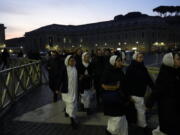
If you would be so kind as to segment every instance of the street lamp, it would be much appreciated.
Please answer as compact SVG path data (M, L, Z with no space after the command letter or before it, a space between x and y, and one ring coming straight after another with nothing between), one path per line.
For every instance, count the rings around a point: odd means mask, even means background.
M84 42L83 41L82 37L80 40L80 43Z

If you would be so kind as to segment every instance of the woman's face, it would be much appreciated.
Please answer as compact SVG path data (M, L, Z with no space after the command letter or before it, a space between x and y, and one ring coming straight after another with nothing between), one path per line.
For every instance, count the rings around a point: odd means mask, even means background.
M115 67L118 68L124 67L123 66L123 61L119 58L118 58L115 63Z
M174 64L175 68L180 68L180 56L177 54L175 54L174 59Z
M102 51L101 50L97 50L97 56L102 56Z
M89 63L90 57L88 54L84 56L84 61L87 63Z
M142 54L138 54L136 60L136 61L141 63L141 61L142 63L144 59L144 55Z
M68 65L72 67L75 66L76 62L74 58L70 58L68 62Z

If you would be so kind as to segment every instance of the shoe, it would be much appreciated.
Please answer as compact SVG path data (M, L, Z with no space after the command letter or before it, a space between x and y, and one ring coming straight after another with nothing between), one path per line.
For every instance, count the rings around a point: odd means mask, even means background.
M90 115L92 115L92 113L91 109L87 108L86 110L86 114L89 116Z
M55 97L53 97L53 101L55 104L58 100L58 96L55 92L53 96Z
M64 108L64 115L65 117L69 117L69 116L66 112L66 108Z
M65 117L69 117L69 116L65 111L64 115Z
M106 128L105 133L106 131L106 135L112 135Z
M149 127L145 126L147 127L143 128L144 132L144 135L152 135L152 131Z
M77 129L78 128L78 124L75 120L74 118L70 118L71 120L71 125L73 129Z

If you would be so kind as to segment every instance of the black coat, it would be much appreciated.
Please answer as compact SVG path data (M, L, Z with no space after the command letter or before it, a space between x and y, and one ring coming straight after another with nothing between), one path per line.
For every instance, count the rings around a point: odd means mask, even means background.
M67 69L65 65L63 65L63 67L61 69L59 81L59 85L61 93L68 93L68 78Z
M149 86L153 89L154 88L154 84L148 72L146 67L145 67L143 63L139 63L133 60L127 69L126 74L126 78L127 88L129 95L139 96L140 97L144 97L146 90L147 86Z
M160 129L161 131L169 135L179 135L180 133L179 127L180 115L180 110L179 112L180 107L179 100L180 82L180 74L179 70L174 68L163 65L162 65L160 69L160 71L156 81L155 88L155 89L152 94L150 99L153 100L157 101L158 105L158 110Z
M63 93L68 93L68 78L67 69L65 65L61 68L60 75L59 84L60 88L60 92ZM77 80L78 78L78 70L77 72ZM77 84L78 86L78 81ZM78 91L78 88L77 89Z
M78 70L80 66L82 61L81 55L75 55L74 57L76 61L76 67Z
M110 85L117 85L115 84L120 83L120 85L119 89L114 91L110 90L104 90L103 93L104 112L105 115L114 116L121 116L125 114L125 105L127 101L126 97L125 96L123 90L124 92L125 84L125 76L121 69L117 69L112 66L107 66L102 77L102 79L101 84Z
M82 93L83 93L85 89L91 89L92 87L92 64L90 63L88 67L86 67L81 63L78 70L79 78L79 88L81 92ZM88 75L85 74L85 72L87 69Z
M52 89L50 90L56 91L54 90L59 90L59 85L60 73L62 66L63 68L64 62L64 57L58 56L54 56L56 57L51 57L48 61L47 68L48 66L49 80L49 87Z
M104 57L102 56L95 56L93 60L92 59L93 73L94 79L98 79L98 81L101 77L103 73L104 69L106 65L105 64Z

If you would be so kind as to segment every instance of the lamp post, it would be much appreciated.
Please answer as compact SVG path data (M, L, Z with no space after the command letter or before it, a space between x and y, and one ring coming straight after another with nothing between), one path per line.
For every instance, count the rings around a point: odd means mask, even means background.
M104 45L107 46L107 45L106 41Z
M140 50L138 44L139 46L139 42L137 41L136 41L137 46L137 50Z

